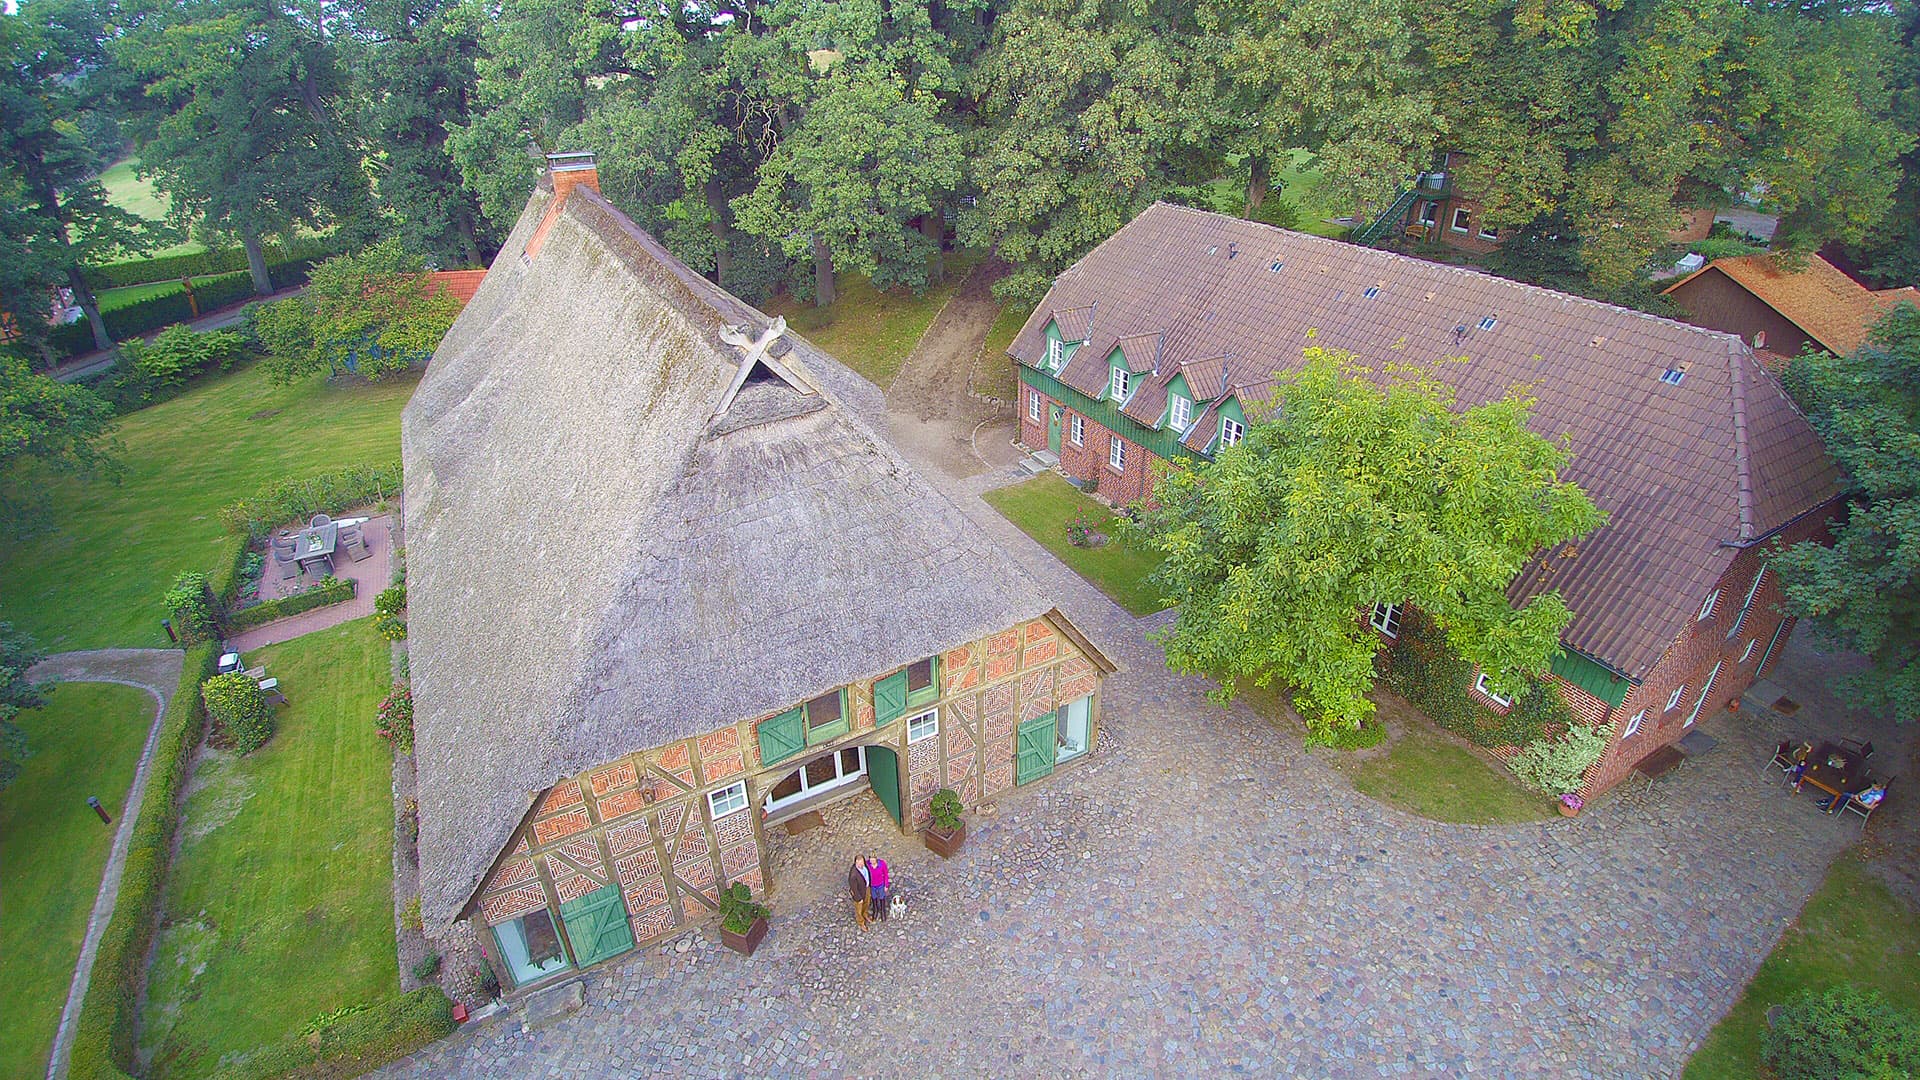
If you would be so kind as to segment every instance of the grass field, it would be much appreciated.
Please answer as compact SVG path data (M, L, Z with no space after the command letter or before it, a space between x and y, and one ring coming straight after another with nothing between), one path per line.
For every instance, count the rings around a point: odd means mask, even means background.
M1144 616L1165 607L1144 580L1159 565L1157 554L1137 548L1115 535L1115 515L1095 500L1079 492L1057 474L1044 473L1029 481L985 493L984 499L1073 570L1135 616ZM1068 541L1067 525L1081 515L1111 539L1098 548L1078 548Z
M1823 991L1844 981L1880 991L1893 1004L1920 1013L1920 913L1886 888L1852 853L1835 861L1826 878L1755 975L1734 1007L1713 1029L1683 1071L1685 1080L1718 1080L1723 1077L1750 1077L1760 1075L1759 1049L1767 1007L1787 1002L1805 990Z
M47 529L0 548L0 618L33 635L45 651L166 645L157 600L181 570L210 570L225 536L216 511L283 478L317 475L353 464L391 461L399 456L399 415L416 382L412 378L376 385L347 382L331 385L318 374L287 386L274 386L258 366L210 380L175 399L124 417L118 429L126 475L118 485L105 478L65 478L51 485Z
M8 976L0 981L0 1014L9 1020L0 1027L0 1077L42 1076L113 836L83 800L96 795L118 822L144 741L154 717L155 700L144 691L116 684L74 683L52 687L45 707L21 713L16 721L25 732L32 752L15 782L0 794L0 868L4 868L4 904L0 904L0 953Z
M143 180L134 174L140 163L138 157L128 157L109 167L100 176L110 203L146 220L158 223L163 221L170 209L170 199L157 189L150 180ZM147 253L153 257L192 253L205 250L205 245L190 241L184 241Z
M103 313L114 311L148 299L181 292L182 288L178 280L172 280L105 290L96 295ZM247 275L247 271L238 271L226 274L195 277L196 287Z
M843 273L836 277L837 300L824 309L783 296L773 298L762 307L769 315L783 315L795 331L884 390L895 379L904 362L933 320L981 257L975 252L948 253L945 280L918 297L906 290L881 292L863 274Z
M1557 813L1547 797L1521 787L1507 772L1488 763L1455 742L1421 723L1406 724L1384 753L1360 759L1349 768L1355 788L1366 795L1416 815L1440 821L1465 824L1509 824L1543 819Z
M391 901L392 814L390 753L372 723L389 685L389 645L364 618L247 654L248 664L264 664L292 702L277 712L278 731L266 745L243 759L216 752L202 762L190 789L166 903L166 921L151 970L142 1041L155 1077L203 1076L217 1072L222 1060L294 1035L318 1014L391 996L399 990Z
M1017 382L1011 361L1006 351L1032 311L1028 306L1015 303L1004 306L989 330L971 376L970 387L974 393L996 398L1010 404L1016 402Z

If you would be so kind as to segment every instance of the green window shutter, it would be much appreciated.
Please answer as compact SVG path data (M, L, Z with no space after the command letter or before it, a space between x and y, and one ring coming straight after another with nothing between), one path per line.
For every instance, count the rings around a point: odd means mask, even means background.
M584 967L618 955L632 948L634 942L619 884L613 883L561 905L562 917L579 966Z
M772 764L790 757L805 749L806 742L803 708L798 707L787 712L760 722L757 731L762 764Z
M1016 749L1016 783L1022 785L1050 775L1054 768L1056 753L1056 713L1049 713L1019 726Z
M874 685L876 724L885 724L900 718L906 710L908 677L906 670L902 670L876 681Z

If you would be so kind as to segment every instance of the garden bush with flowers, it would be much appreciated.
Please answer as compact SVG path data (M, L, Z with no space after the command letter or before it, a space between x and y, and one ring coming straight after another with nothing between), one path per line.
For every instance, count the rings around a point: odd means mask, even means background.
M389 694L378 707L376 727L381 736L389 741L396 755L412 755L414 747L413 702L410 686L404 683L396 683Z

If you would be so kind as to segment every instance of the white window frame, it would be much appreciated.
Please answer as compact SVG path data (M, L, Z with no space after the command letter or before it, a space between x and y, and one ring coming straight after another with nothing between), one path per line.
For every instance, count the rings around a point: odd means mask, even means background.
M1631 717L1621 735L1621 741L1623 742L1637 734L1647 714L1647 710L1643 708Z
M1669 712L1676 708L1683 697L1687 687L1687 683L1682 683L1672 692L1663 712Z
M1076 412L1071 418L1070 425L1070 441L1072 445L1083 445L1084 439L1084 418Z
M1697 621L1704 621L1710 619L1716 611L1718 602L1721 596L1722 590L1716 587L1704 601L1697 617Z
M1129 394L1131 374L1125 367L1116 366L1110 369L1109 392L1109 397L1116 402L1124 402Z
M1464 207L1455 207L1450 216L1450 231L1464 235L1469 233L1471 227L1469 210Z
M1419 223L1429 228L1433 228L1437 225L1440 202L1429 200L1424 203L1418 219Z
M1763 564L1754 577L1736 620L1728 634L1728 640L1732 639L1740 633L1758 592L1762 586L1770 564ZM1741 658L1744 663L1745 656Z
M1042 418L1042 396L1038 390L1029 388L1029 398L1028 419L1034 422L1040 422Z
M1192 422L1192 403L1185 397L1176 394L1169 397L1169 423L1176 431L1185 432L1190 426Z
M1475 685L1476 690L1504 708L1509 708L1514 704L1512 700L1501 695L1494 690L1488 681L1486 673L1482 672L1477 675Z
M800 790L791 795L776 800L771 787L763 800L763 812L769 814L776 813L788 807L813 798L826 792L853 784L867 776L866 745L838 748L829 754L817 756L795 766L792 772L800 775ZM817 784L809 783L806 769L823 758L832 758L836 774L833 779ZM858 768L850 772L846 771L843 756L851 749L858 759Z
M1738 662L1744 664L1749 659L1757 644L1757 637L1749 637Z
M717 820L746 809L749 805L745 781L741 780L722 788L709 792L707 796L711 820ZM722 809L724 803L728 808Z
M1118 437L1112 437L1109 443L1109 467L1118 472L1124 472L1126 456L1126 443Z
M1220 440L1223 448L1237 445L1244 436L1244 426L1230 417L1221 416L1221 425Z
M938 708L932 708L912 717L907 722L908 742L910 745L938 735L939 729Z
M1400 625L1400 609L1398 604L1390 604L1376 603L1370 616L1370 625L1379 632L1390 638L1397 638Z
M1497 228L1490 228L1482 225L1477 234L1480 239L1490 241L1498 241L1498 232Z
M1690 726L1694 723L1705 702L1710 695L1718 676L1724 665L1723 659L1712 668L1693 707L1685 721L1682 727Z
M1057 370L1061 365L1065 350L1064 339L1048 339L1046 361L1049 368Z

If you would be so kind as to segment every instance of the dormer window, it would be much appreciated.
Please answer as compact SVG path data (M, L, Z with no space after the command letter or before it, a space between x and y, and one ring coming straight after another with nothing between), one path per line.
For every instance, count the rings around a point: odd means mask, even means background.
M1244 434L1244 428L1242 424L1229 417L1222 416L1220 441L1223 448L1237 445L1241 440Z
M1171 427L1177 431L1184 432L1188 429L1192 421L1192 403L1187 399L1178 395L1171 395L1169 406L1169 422Z
M1062 362L1064 355L1064 341L1057 339L1049 339L1047 346L1046 363L1050 369L1058 369Z
M1127 398L1130 385L1130 373L1123 367L1114 367L1111 371L1109 396L1116 401L1123 401Z

